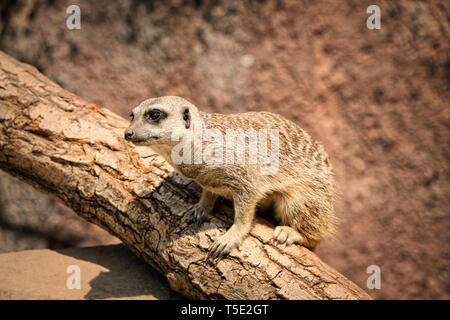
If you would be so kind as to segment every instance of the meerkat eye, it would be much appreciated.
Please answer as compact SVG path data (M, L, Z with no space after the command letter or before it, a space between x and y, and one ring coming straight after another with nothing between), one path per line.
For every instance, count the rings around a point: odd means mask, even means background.
M156 121L160 119L161 115L161 111L157 110L152 110L147 113L147 118L153 121Z

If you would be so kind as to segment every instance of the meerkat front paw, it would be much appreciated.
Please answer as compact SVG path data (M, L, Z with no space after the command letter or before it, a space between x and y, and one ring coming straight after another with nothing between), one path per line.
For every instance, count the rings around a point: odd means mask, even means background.
M191 212L193 216L193 219L197 226L201 225L204 219L204 217L212 213L217 197L218 196L206 190L202 190L202 194L199 202L191 208Z
M214 209L209 206L206 206L200 202L196 204L191 208L189 213L192 215L193 221L197 226L199 226L203 223L205 216L209 215L212 211Z
M213 259L217 258L219 259L223 257L228 255L233 249L239 247L240 243L242 242L243 236L236 233L230 230L216 240L209 250L208 257Z

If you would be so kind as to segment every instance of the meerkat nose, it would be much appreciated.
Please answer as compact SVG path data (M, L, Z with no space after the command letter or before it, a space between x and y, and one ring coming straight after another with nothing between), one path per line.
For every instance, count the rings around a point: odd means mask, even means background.
M124 136L126 140L131 140L134 136L135 134L133 130L131 129L127 129L125 132Z

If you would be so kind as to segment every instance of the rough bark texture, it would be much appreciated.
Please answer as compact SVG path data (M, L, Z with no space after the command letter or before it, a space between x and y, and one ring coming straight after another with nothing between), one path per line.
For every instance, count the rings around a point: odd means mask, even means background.
M204 259L212 241L226 230L230 223L230 207L225 203L218 204L214 217L199 228L195 227L185 213L198 199L199 187L173 172L172 168L148 148L134 147L126 143L122 137L127 121L107 110L88 103L61 88L42 75L33 67L22 64L0 51L0 167L69 206L81 216L105 229L118 237L136 254L166 276L172 288L190 298L261 299L366 299L370 298L363 290L325 264L309 250L299 246L283 248L274 245L272 241L272 227L262 219L257 220L249 238L227 258L215 263Z

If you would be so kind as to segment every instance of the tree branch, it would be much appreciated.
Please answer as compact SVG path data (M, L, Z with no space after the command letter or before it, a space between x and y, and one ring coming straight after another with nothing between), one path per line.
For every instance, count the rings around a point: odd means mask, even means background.
M257 217L253 230L238 250L234 250L230 256L215 263L205 259L211 243L230 226L232 213L229 204L222 201L217 204L214 216L200 227L196 227L185 213L198 200L200 189L196 184L176 174L170 166L150 149L127 144L122 136L129 122L107 110L97 107L66 91L41 74L33 67L19 62L0 51L0 168L23 180L67 205L85 219L102 227L122 240L133 252L166 276L172 288L189 298L218 299L371 299L363 290L324 263L310 251L298 245L283 248L274 244L272 240L273 226Z

